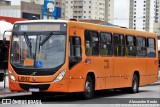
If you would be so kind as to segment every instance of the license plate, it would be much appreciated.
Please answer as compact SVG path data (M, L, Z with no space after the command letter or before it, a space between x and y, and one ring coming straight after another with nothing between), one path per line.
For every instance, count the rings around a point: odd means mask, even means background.
M32 92L39 92L39 88L29 88L29 91Z

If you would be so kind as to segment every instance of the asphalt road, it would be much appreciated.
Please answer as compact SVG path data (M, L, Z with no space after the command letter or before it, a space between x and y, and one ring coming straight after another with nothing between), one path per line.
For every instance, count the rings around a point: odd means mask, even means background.
M160 104L160 79L158 82L142 87L140 87L140 89L139 93L133 94L130 93L125 91L119 90L111 90L99 91L95 92L95 97L92 99L87 100L83 100L79 95L72 94L56 95L41 97L38 98L31 95L22 96L10 97L5 98L6 99L10 99L15 101L22 100L35 100L40 101L41 99L42 104L128 104L132 103L134 104L138 103L133 101L143 101L139 103L142 104L148 103L144 101L149 101L149 105L150 104ZM1 101L0 103L2 103L2 99L3 99L2 97L0 100Z

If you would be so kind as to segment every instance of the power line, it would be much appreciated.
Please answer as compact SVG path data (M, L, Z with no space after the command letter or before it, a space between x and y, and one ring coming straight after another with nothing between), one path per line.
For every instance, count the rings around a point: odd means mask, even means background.
M114 18L112 19L107 19L110 20L129 20L129 18ZM147 19L143 17L138 17L140 18L133 18L134 20L139 19ZM156 18L154 17L149 17L149 19ZM159 17L160 17L160 16L159 15Z

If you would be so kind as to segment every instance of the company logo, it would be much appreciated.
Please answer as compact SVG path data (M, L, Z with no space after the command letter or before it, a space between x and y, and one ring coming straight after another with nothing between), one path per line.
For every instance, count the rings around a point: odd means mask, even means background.
M37 72L33 72L31 75L33 76L36 75Z
M12 104L11 99L2 99L2 104L11 104L11 102Z
M34 77L31 79L34 81L36 81L36 78Z

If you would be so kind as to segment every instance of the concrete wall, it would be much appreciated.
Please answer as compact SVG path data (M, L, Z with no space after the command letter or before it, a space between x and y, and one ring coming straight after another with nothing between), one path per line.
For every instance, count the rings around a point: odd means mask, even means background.
M21 12L24 13L28 13L40 15L40 20L42 17L42 5L38 4L25 2L21 1ZM22 14L20 15L22 16ZM24 17L22 17L22 18L23 18Z

